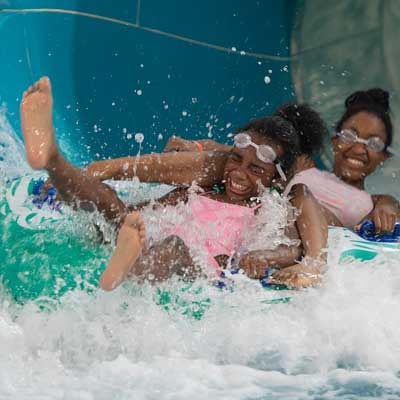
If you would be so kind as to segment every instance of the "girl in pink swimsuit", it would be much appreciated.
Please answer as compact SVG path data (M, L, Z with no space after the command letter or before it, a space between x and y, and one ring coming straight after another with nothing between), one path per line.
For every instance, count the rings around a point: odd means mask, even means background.
M42 78L24 93L20 108L22 131L24 136L27 159L32 168L46 170L61 199L89 209L97 209L119 229L116 249L108 265L101 278L100 286L109 291L120 284L129 272L135 275L160 280L177 273L189 278L193 278L201 273L191 258L188 245L192 239L181 227L176 227L176 232L150 248L142 251L145 234L144 224L137 213L128 215L128 209L111 188L68 162L59 151L55 140L52 119L52 96L49 78ZM197 198L190 206L194 213L188 223L195 221L207 224L205 239L201 239L199 245L202 246L212 265L222 257L229 257L237 246L241 231L251 218L257 205L254 200L259 194L260 184L268 189L277 175L283 180L300 151L299 141L304 137L305 127L299 128L300 119L306 122L305 115L311 116L312 123L308 124L310 130L314 129L319 134L324 131L324 124L316 113L307 113L297 112L298 116L296 123L280 116L275 116L252 121L236 134L234 147L227 157L223 170L223 192ZM297 248L283 249L287 255L282 258L281 254L269 254L262 266L268 265L272 262L282 266L292 264L301 254L301 250ZM187 200L187 193L180 190L167 197L168 202ZM304 247L308 243L303 241Z
M166 239L143 251L142 256L132 265L129 258L125 263L123 255L126 245L123 239L118 238L116 251L102 277L100 284L105 289L113 289L122 279L115 281L113 271L118 268L140 277L150 277L155 280L163 280L175 273L191 280L197 276L207 274L206 270L200 269L193 260L191 249L195 248L200 249L200 253L206 256L208 266L213 267L210 274L218 273L221 261L232 256L239 247L243 231L252 222L255 212L259 206L256 199L260 194L260 185L268 189L276 177L286 181L285 172L289 171L300 151L299 142L300 135L292 123L278 115L252 121L246 126L238 130L234 138L234 146L229 154L224 168L223 179L224 190L220 193L206 193L188 198L186 193L179 200L187 201L190 213L185 222L175 227ZM312 112L314 127L320 134L325 131L325 125L316 113ZM301 254L301 248L289 249L290 254L285 265L291 265ZM265 260L264 269L272 260ZM293 226L292 234L298 235ZM124 223L123 229L130 228Z

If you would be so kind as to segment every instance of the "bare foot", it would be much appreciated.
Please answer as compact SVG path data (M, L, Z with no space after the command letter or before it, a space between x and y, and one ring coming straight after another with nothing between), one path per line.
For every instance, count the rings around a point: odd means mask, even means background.
M100 287L105 290L110 291L116 288L126 277L134 265L140 254L146 237L145 226L142 218L138 212L132 212L125 218L124 222L119 231L116 247L106 269L103 273L100 279Z
M25 145L27 161L33 169L46 169L49 165L51 157L58 154L58 150L55 143L52 120L53 102L50 81L47 77L43 77L36 83L24 92L22 101L20 107L21 122Z

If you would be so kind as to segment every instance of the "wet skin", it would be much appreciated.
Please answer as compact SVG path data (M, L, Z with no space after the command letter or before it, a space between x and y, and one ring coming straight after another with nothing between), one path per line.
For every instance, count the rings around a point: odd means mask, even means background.
M258 159L255 148L251 146L244 148L239 148L234 146L229 156L224 169L225 195L227 202L239 204L245 202L249 199L258 195L260 190L259 183L266 187L270 187L273 179L276 173L276 168L274 163L266 163ZM247 132L254 143L259 145L263 144L268 145L273 148L279 159L283 154L283 150L281 146L277 144L272 140L255 132Z

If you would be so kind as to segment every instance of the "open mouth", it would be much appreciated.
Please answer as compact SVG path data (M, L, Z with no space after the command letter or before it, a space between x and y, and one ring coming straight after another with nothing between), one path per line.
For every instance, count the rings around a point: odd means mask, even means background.
M249 191L252 189L248 187L248 186L240 184L234 181L230 178L229 177L227 181L228 185L229 191L235 194L242 196L248 194Z
M355 158L350 157L346 157L345 160L347 164L353 168L357 169L362 168L366 165L366 162Z

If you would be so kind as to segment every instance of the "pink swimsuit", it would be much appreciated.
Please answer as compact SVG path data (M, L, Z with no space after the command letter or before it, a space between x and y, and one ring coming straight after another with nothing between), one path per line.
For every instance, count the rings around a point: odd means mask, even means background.
M373 208L373 202L371 197L366 191L358 189L344 182L334 174L329 172L319 170L315 168L311 168L296 174L284 191L284 195L288 194L293 186L297 184L303 184L308 187L313 195L319 203L334 214L343 225L345 227L353 229Z
M218 255L226 255L231 256L240 244L243 230L253 221L255 208L251 208L217 201L197 194L194 198L190 199L188 205L191 211L191 220L176 226L171 233L178 236L183 239L186 245L191 248L196 248L203 252L206 251L209 266L219 267L214 257Z

